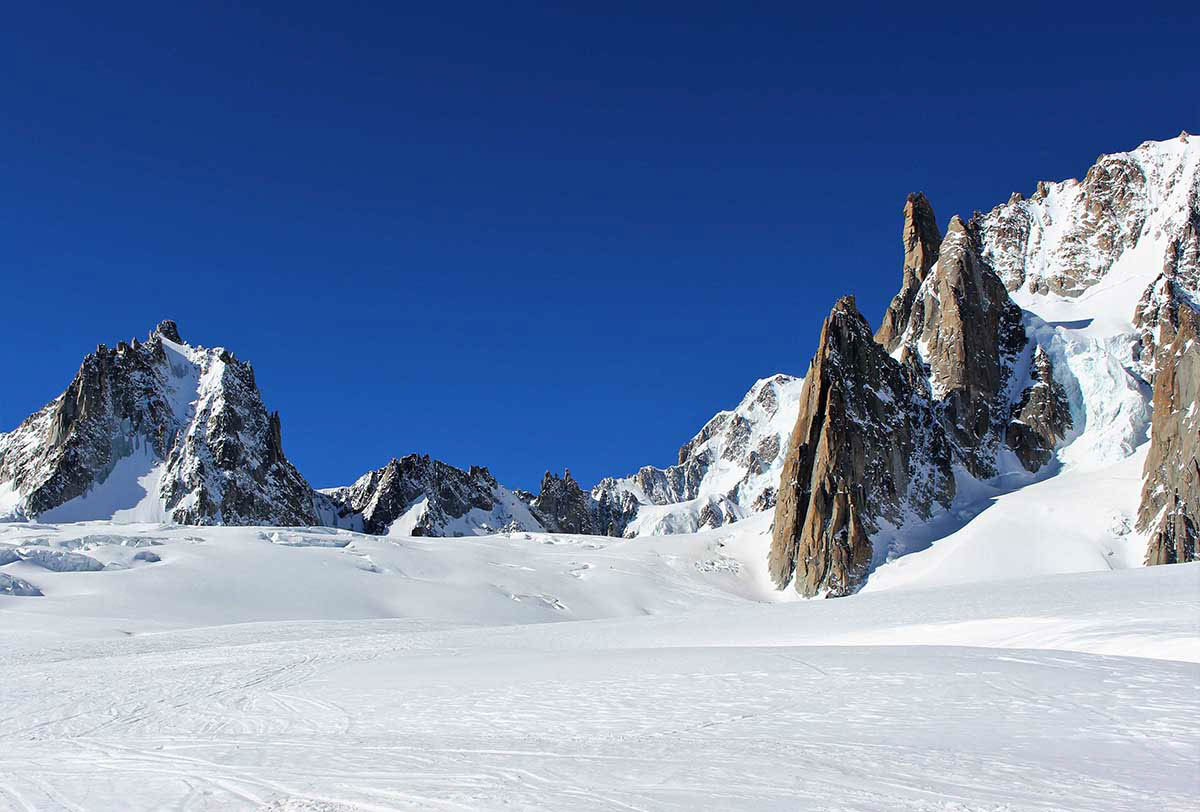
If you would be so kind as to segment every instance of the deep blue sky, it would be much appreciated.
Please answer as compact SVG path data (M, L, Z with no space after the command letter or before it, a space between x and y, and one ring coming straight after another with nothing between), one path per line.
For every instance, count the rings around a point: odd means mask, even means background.
M0 223L0 430L7 430L64 389L85 353L175 318L188 341L225 346L254 363L266 403L282 412L285 451L316 486L339 484L408 451L427 452L457 465L486 464L507 484L535 489L543 470L569 468L584 482L674 460L676 449L716 410L733 406L755 379L777 371L803 374L834 298L851 291L874 323L899 284L901 206L908 191L925 190L942 221L1032 190L1037 179L1081 176L1097 155L1200 128L1197 15L1158 13L1146 2L1109 14L1096 5L835 5L836 15L797 4L497 4L290 3L248 9L220 4L21 4L8 8L1 30Z

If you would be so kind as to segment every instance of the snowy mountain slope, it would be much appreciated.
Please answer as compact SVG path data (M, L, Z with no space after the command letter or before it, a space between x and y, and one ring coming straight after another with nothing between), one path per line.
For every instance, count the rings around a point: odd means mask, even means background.
M838 601L804 602L774 591L765 575L766 514L700 534L632 539L522 534L465 539L380 538L331 529L13 524L0 526L0 544L65 551L101 562L105 570L55 572L26 559L0 565L0 572L37 582L45 597L0 597L0 705L0 806L137 810L188 808L307 810L468 808L637 809L1075 810L1189 810L1199 789L1196 684L1200 659L1200 564L862 594Z
M1131 317L1130 304L1161 271L1178 244L1187 251L1186 226L1194 214L1200 194L1200 177L1197 173L1198 147L1195 139L1185 133L1172 140L1146 142L1132 151L1101 156L1081 181L1041 182L1029 200L1015 193L1009 202L973 219L972 227L980 238L983 255L1021 305L1078 300L1092 287L1115 272L1131 288L1118 295L1090 293L1092 318L1101 320L1096 330L1109 335ZM1194 289L1198 281L1190 277L1186 284Z
M628 537L691 532L736 521L773 506L788 437L796 417L803 380L781 374L757 381L735 409L718 413L680 449L678 464L662 469L646 466L632 476L604 479L591 490L601 532Z
M113 350L101 345L86 358L67 391L0 440L0 515L66 521L109 519L132 521L172 521L194 524L313 524L334 519L332 504L316 493L283 455L279 418L263 407L251 366L222 348L193 347L183 342L173 322L165 321L143 341L120 342Z

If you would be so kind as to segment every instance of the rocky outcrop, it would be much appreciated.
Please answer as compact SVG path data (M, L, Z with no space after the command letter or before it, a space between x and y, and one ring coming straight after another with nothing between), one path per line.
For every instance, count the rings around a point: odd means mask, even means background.
M897 362L874 340L869 325L857 309L853 297L842 298L823 325L820 342L805 379L798 418L787 448L777 499L769 560L770 577L780 589L792 582L801 594L839 596L856 591L866 576L875 554L870 537L885 523L899 527L909 516L928 517L936 505L948 506L954 494L950 446L927 393L925 378L917 364Z
M1014 452L1027 471L1036 472L1049 461L1057 443L1063 439L1073 424L1065 391L1054 379L1051 360L1043 348L1039 346L1034 349L1029 375L1034 382L1022 392L1019 403L1014 407L1006 434L1006 443Z
M975 477L985 478L995 473L994 460L1008 422L1007 386L1015 358L1026 343L1019 307L1012 301L1001 281L979 255L974 238L960 218L953 217L935 264L918 290L900 342L902 360L915 359L927 369L933 397L944 412L944 425L960 459Z
M1135 318L1143 329L1143 344L1153 355L1153 414L1137 527L1148 535L1146 563L1150 565L1200 560L1200 341L1197 334L1200 323L1200 310L1181 285L1165 275L1156 280L1140 303Z
M425 455L411 454L391 461L383 467L365 474L350 486L326 490L325 494L337 504L340 519L345 522L360 518L364 532L382 535L388 533L418 536L460 536L505 530L541 531L545 529L516 494L500 485L485 467L473 466L465 471Z
M904 208L904 223L902 235L904 251L904 257L901 289L889 305L875 338L890 354L899 346L909 321L918 290L936 261L942 239L931 204L922 192L909 195Z
M146 495L145 514L187 524L253 524L310 525L322 522L322 500L284 456L278 415L268 415L256 385L252 367L223 349L196 349L183 343L175 322L163 320L145 341L121 342L111 349L103 344L86 357L66 392L0 439L0 482L20 497L8 513L13 516L54 518L53 511L86 495L115 475L158 482L155 491ZM135 506L98 504L95 509L108 509L108 515L69 515L73 518L111 519L112 509ZM135 465L115 474L119 462L136 461Z
M567 469L561 478L547 470L543 478L539 495L531 502L534 513L549 532L573 534L596 534L601 532L593 512L589 496L583 491Z

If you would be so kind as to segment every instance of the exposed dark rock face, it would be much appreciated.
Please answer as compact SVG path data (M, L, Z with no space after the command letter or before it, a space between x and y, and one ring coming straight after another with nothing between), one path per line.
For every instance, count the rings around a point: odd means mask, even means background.
M1178 235L1169 244L1164 261L1163 274L1184 289L1194 292L1200 291L1200 182L1198 182L1190 194L1188 219Z
M976 243L959 217L952 219L936 263L917 292L908 323L901 338L902 359L915 358L927 367L933 395L943 409L945 427L959 457L973 475L982 478L995 474L994 458L1010 416L1005 396L1013 362L1026 342L1020 310L1012 301L1000 280L979 256Z
M548 471L544 475L539 495L532 503L532 508L547 530L551 532L574 534L597 534L601 532L593 512L589 497L572 477L568 468L562 478Z
M909 321L918 290L937 259L942 239L931 204L923 193L910 194L904 208L904 224L902 233L904 252L902 283L900 292L896 294L884 316L883 323L874 338L890 353L899 346Z
M1006 442L1027 470L1035 473L1050 460L1056 445L1073 425L1065 390L1054 379L1050 358L1042 347L1038 345L1033 352L1030 375L1034 383L1023 391L1020 401L1014 408L1007 430Z
M1200 310L1181 286L1164 275L1153 284L1140 304L1136 318L1147 333L1143 340L1153 353L1153 414L1150 449L1145 463L1142 496L1138 517L1138 529L1149 534L1146 559L1148 565L1200 560L1200 340L1197 335L1200 324Z
M317 525L322 523L315 506L319 498L283 453L279 413L269 414L261 400L251 365L224 351L204 371L205 382L196 401L191 421L167 457L167 470L159 487L172 520L184 524L222 524Z
M1139 334L1139 341L1135 353L1135 359L1146 380L1152 382L1159 358L1159 351L1164 343L1169 344L1173 339L1179 323L1178 309L1181 296L1179 287L1166 272L1158 276L1145 290L1134 311L1133 322Z
M155 333L165 338L178 344L182 344L183 342L176 324L173 320L163 320L156 326Z
M623 537L630 523L638 516L642 504L630 490L616 486L616 480L604 480L593 489L592 493L596 527L606 536Z
M251 366L224 350L201 350L184 346L175 322L163 321L145 341L120 342L114 350L102 345L87 356L65 393L6 435L0 436L0 480L22 495L19 514L33 518L47 513L106 481L118 462L136 453L163 464L157 492L148 497L160 501L164 516L180 523L308 525L320 523L318 508L322 501L284 456L278 415L269 418L258 391Z
M465 471L425 455L410 454L400 459L393 458L385 467L367 473L350 486L325 492L338 505L341 518L361 517L364 533L387 534L398 520L405 516L407 526L402 531L415 536L449 536L489 530L494 532L507 529L542 530L542 526L529 515L523 502L517 495L500 486L486 467L474 466ZM480 511L485 514L472 518L472 511Z
M871 537L885 521L895 526L902 524L908 511L927 518L935 505L948 506L954 494L950 446L925 390L924 376L915 364L897 362L874 340L869 325L856 308L853 296L840 299L823 326L819 347L806 376L799 416L789 443L776 505L768 571L779 589L794 581L801 594L839 596L855 592L866 576L873 559Z

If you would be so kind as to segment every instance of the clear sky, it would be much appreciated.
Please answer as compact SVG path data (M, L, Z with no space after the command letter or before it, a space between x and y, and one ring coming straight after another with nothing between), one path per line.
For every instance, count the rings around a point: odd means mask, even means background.
M305 3L13 4L1 27L0 221L0 432L62 392L87 351L146 333L161 318L174 318L189 342L223 346L252 361L268 407L282 412L285 451L315 486L340 484L407 452L428 453L457 465L484 464L511 486L535 488L544 470L569 467L582 482L675 461L676 450L718 409L732 407L758 377L805 371L824 317L839 294L853 293L874 324L899 284L901 208L907 192L925 190L943 227L952 214L988 208L1044 179L1080 177L1098 155L1200 129L1200 25L1190 4L1127 3L1119 13L1093 4L827 4L834 12L800 3Z

